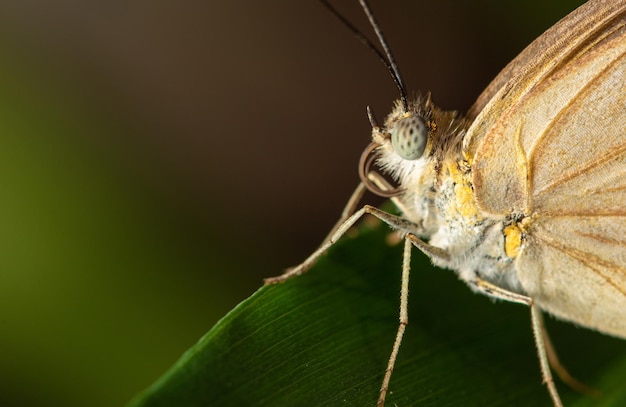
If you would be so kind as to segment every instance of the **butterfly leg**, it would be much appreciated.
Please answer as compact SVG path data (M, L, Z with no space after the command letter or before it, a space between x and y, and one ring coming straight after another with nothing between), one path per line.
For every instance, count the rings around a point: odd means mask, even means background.
M550 396L555 407L563 407L551 373L546 344L544 340L547 336L541 312L530 297L503 289L479 278L471 282L478 290L491 297L511 302L528 305L531 312L531 321L534 338L543 380L548 389Z
M384 406L390 380L408 321L408 289L410 269L411 251L413 244L431 257L448 259L448 253L439 248L431 246L409 232L417 230L415 224L401 217L387 213L377 208L367 205L352 214L354 207L363 195L364 191L361 184L355 191L343 212L342 217L321 246L302 263L282 275L264 280L267 285L284 281L292 277L303 273L316 262L319 257L339 239L365 214L370 214L381 220L393 228L406 232L403 256L400 302L399 325L380 390L377 405ZM382 177L378 182L385 186Z
M583 383L572 376L566 368L560 361L544 323L542 321L541 324L544 328L542 332L548 360L551 368L564 383L574 390L593 397L598 397L602 394L600 391ZM543 319L541 312L538 316Z
M318 251L328 243L335 234L350 217L351 215L355 213L357 207L367 189L366 185L360 181L345 206L340 217L323 241L318 250ZM374 184L384 191L392 190L393 188L381 175L374 171L373 171L368 174L368 176ZM300 274L307 270L304 270L298 273L290 273L290 271L301 267L301 264L289 270L281 276L265 279L265 283L268 284L284 281L294 275ZM396 197L392 197L391 200L394 204L401 212L405 213L406 209L403 203Z
M265 284L273 284L283 282L290 278L304 273L362 217L366 214L372 215L384 222L391 227L402 231L410 233L415 231L417 227L413 222L396 215L390 214L375 207L369 205L365 205L353 214L340 225L332 236L326 241L302 263L288 270L282 275L265 279ZM411 239L414 244L416 240L420 242L419 248L431 257L435 257L448 256L447 252L439 248L431 246L424 242L413 236Z
M405 330L408 323L408 304L409 282L410 267L412 242L408 234L404 240L404 246L402 268L401 288L400 297L400 303L399 324L391 354L389 358L388 363L380 390L377 405L379 407L385 406L384 405L391 377Z
M359 183L359 185L355 189L345 206L340 217L336 223L327 235L323 241L320 247L330 240L331 238L341 226L356 210L360 201L367 190L363 183Z
M367 190L366 184L360 182L358 186L355 189L343 210L341 216L323 241L322 244L330 240L331 237L339 228L356 210L360 201ZM379 188L383 191L388 191L393 189L394 187L389 184L381 175L373 171L367 174L371 181ZM402 202L396 197L391 197L390 199L393 203L402 213L406 213L408 210Z

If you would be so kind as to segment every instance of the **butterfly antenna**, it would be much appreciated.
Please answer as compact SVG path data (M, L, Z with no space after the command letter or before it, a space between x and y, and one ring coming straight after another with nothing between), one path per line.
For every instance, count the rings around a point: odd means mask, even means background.
M400 97L405 111L408 111L408 105L405 87L398 68L381 29L373 15L366 0L359 0L362 7L367 16L371 26L374 30L383 49L384 53L379 50L369 39L365 37L363 33L352 24L342 15L326 0L320 0L321 3L352 32L355 37L360 41L371 51L376 55L386 68L400 92Z

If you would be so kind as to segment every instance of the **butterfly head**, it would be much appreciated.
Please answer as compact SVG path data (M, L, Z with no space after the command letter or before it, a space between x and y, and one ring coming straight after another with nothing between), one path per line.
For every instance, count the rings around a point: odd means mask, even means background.
M429 96L418 96L408 103L407 108L399 101L382 126L378 126L372 118L372 141L362 156L360 172L361 179L372 192L386 197L399 195L408 189L414 189L419 183L424 182L423 177L426 168L434 171L441 166L442 161L457 156L460 151L461 140L464 133L464 121L454 112L442 111L433 105ZM398 184L397 188L390 190L380 185L372 185L371 167L374 162Z

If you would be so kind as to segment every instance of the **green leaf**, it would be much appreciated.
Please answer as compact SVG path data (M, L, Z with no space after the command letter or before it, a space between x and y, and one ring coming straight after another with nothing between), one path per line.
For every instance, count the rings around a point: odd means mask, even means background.
M400 278L401 245L391 246L385 242L389 231L383 226L366 226L354 237L345 237L307 273L279 285L263 287L229 313L152 386L134 399L129 406L321 406L325 405L374 406L397 328ZM412 267L409 323L391 382L387 405L462 406L551 406L547 391L542 384L531 332L528 309L521 305L493 302L485 297L473 294L452 272L432 267L424 257L415 253ZM626 406L626 342L548 318L547 325L562 361L576 378L604 392L599 399L577 393L556 380L564 404L570 406Z

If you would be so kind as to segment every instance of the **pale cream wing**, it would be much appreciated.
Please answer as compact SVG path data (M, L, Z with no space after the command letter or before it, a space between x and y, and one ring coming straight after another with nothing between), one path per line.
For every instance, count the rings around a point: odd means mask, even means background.
M498 217L517 212L531 217L525 243L516 263L519 278L528 295L543 309L563 318L607 333L626 338L626 89L626 2L593 2L583 7L595 7L595 13L574 21L573 36L564 35L565 43L556 37L557 44L547 48L548 59L543 55L524 59L530 65L514 68L519 72L497 91L469 129L464 152L470 160L477 204L484 213Z
M514 211L529 212L531 189L541 188L563 172L583 168L595 153L600 154L609 151L623 140L623 110L624 54L626 50L626 1L620 13L612 14L610 19L597 26L597 30L586 32L590 36L585 39L570 39L578 45L569 48L567 53L559 56L561 60L550 65L550 69L536 67L526 76L510 80L517 81L505 95L498 93L468 130L468 145L474 145L473 140L481 140L474 155L465 150L472 164L472 174L478 206L486 213L501 215ZM535 157L534 168L530 168L528 162L531 156Z
M542 309L581 325L626 338L626 41L621 34L606 42L607 49L600 47L586 55L585 67L598 64L597 74L586 83L571 99L541 132L541 137L533 139L519 130L519 143L525 151L527 204L525 210L534 215L527 234L527 241L517 261L518 276L527 293ZM571 74L564 72L554 76L556 82ZM559 94L550 95L558 99Z
M516 263L519 277L528 294L539 307L559 317L608 334L626 338L626 214L610 216L564 216L541 218L533 227L525 246Z
M617 15L623 10L624 6L619 1L612 0L590 1L580 7L558 22L528 46L497 75L481 94L465 116L473 121L481 113L485 113L479 122L482 129L490 128L498 114L488 114L516 103L512 98L507 96L513 87L517 87L517 91L524 91L524 87L517 78L524 77L524 82L531 82L533 77L539 77L565 55L569 53L594 32L600 30ZM482 131L476 131L471 143L476 145L480 142ZM490 101L498 104L487 109L484 108ZM588 18L594 16L593 20ZM500 94L494 97L501 90Z
M602 31L613 23L615 19L619 19L626 6L623 2L612 0L591 0L579 7L554 25L529 45L496 76L480 95L465 116L474 121L474 130L468 139L468 150L473 154L489 128L499 116L498 112L509 108L516 103L514 95L524 93L563 60L595 33ZM475 120L481 114L480 120Z

